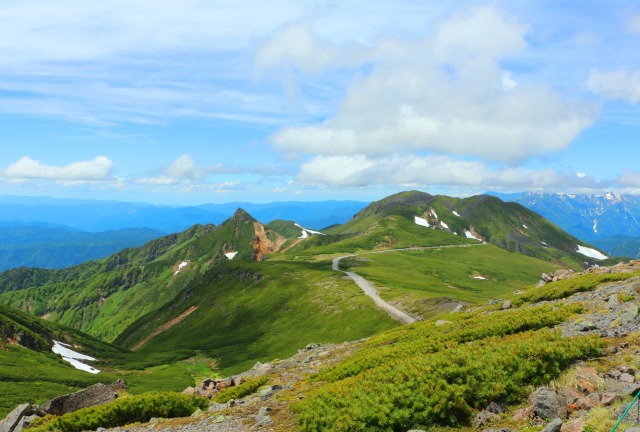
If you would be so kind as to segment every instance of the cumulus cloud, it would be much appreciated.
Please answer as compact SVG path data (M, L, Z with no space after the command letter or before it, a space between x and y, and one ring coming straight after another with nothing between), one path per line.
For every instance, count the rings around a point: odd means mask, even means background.
M59 166L47 165L29 156L24 156L4 169L0 169L0 177L12 180L32 180L36 179L51 180L62 182L88 182L103 181L109 179L113 165L111 160L104 156L99 156L92 160L75 162L64 166Z
M603 187L604 184L586 175L571 173L564 173L553 170L535 170L508 167L492 168L483 163L475 161L467 161L445 156L394 155L389 157L371 158L364 155L352 156L318 156L303 164L297 180L302 183L348 187L359 187L371 185L386 186L390 185L467 187L502 190L558 189L563 190L580 188L585 189Z
M640 103L640 70L629 71L625 70L611 71L607 72L603 71L595 70L590 73L588 80L588 85L590 90L595 93L609 99L620 99L625 100L633 104Z
M167 177L178 179L196 180L200 180L213 171L209 168L198 166L190 155L182 155L175 161L168 166L163 170L163 174Z
M527 27L489 6L470 10L441 24L433 34L420 41L381 40L361 56L373 65L370 72L359 77L352 82L336 114L319 124L283 128L272 137L275 148L286 154L345 155L375 156L390 153L425 151L437 154L472 155L488 160L512 164L566 148L595 118L595 112L584 105L572 104L548 87L517 81L513 73L500 69L501 60L516 55L526 48ZM301 68L314 51L311 47L286 52L283 44L277 58L286 57ZM324 46L319 50L326 53L311 68L349 65L335 53L337 46L330 50ZM359 56L349 55L350 61ZM306 39L305 47L313 40Z

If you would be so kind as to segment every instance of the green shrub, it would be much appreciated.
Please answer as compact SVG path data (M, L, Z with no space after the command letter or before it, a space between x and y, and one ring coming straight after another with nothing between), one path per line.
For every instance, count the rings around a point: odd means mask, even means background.
M83 409L57 417L46 423L31 429L32 432L79 432L83 430L94 430L100 427L110 428L137 422L145 422L154 417L168 418L190 416L197 408L206 409L209 404L208 398L189 396L178 393L170 393L152 392L141 395L121 398L111 403Z
M229 387L221 391L214 397L214 401L218 403L225 403L232 399L240 399L255 392L260 387L268 382L269 378L265 376L253 379L249 379L238 386Z

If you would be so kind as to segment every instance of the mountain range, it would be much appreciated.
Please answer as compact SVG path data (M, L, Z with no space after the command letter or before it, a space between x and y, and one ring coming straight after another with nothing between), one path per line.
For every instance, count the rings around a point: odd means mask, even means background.
M461 199L409 190L377 201L356 212L348 221L319 230L293 219L277 219L265 224L241 207L220 224L199 224L97 260L63 269L16 268L0 273L0 377L5 395L0 398L0 407L6 411L29 395L32 403L97 381L72 370L47 350L61 342L94 358L101 380L126 379L132 393L145 393L161 380L161 389L179 391L210 374L235 375L257 363L290 356L310 342L339 343L385 333L401 325L365 295L362 279L387 304L401 310L417 321L428 321L461 308L476 308L493 298L536 285L542 273L577 272L592 266L613 263L598 249L565 232L545 218L519 204L484 195ZM44 393L29 393L23 382L38 381L37 374L46 374ZM545 326L547 314L565 318L569 312L546 310L531 318ZM509 324L522 325L519 317Z
M613 193L576 195L572 194L535 192L511 194L489 193L506 201L511 201L519 203L552 221L561 228L576 237L595 244L612 256L621 256L640 257L640 196L632 195L624 195Z

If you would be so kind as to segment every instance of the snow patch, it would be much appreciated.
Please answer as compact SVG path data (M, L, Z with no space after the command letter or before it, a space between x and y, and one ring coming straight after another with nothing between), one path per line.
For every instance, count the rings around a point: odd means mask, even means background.
M415 216L414 218L414 222L418 225L426 227L431 227L426 219L421 217Z
M178 267L177 271L173 274L175 275L179 274L182 269L188 265L188 263L187 261L183 261Z
M300 239L305 239L309 237L309 234L320 235L327 235L323 233L322 232L309 229L304 227L297 223L294 223L294 225L301 229L301 236L297 237Z
M481 241L483 240L479 238L474 235L471 231L465 230L464 232L466 237L468 238L475 239Z
M475 279L484 280L489 280L486 277L478 275L472 277Z
M598 233L598 220L594 218L593 225L593 229L594 233Z
M438 217L434 209L432 207L431 211L431 215L436 219L438 219Z
M526 229L528 229L528 227L524 224L521 225Z
M238 252L236 251L232 252L230 252L223 254L230 260L231 260L236 256Z
M444 228L448 230L449 228L447 224L445 222L441 221L440 220L440 225Z
M455 210L451 212L456 216L461 217L460 214L458 214Z
M601 260L606 259L609 257L594 249L578 245L577 248L577 252L585 256L596 259Z
M96 361L96 359L90 356L84 354L78 353L68 348L70 345L54 340L54 345L52 348L52 352L62 356L63 360L71 364L74 368L88 372L93 374L97 374L101 371L88 365L79 360L90 361Z

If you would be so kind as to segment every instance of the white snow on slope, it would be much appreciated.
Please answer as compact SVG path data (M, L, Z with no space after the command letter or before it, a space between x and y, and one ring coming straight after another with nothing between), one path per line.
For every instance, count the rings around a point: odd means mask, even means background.
M440 224L443 228L448 229L449 229L448 225L445 222L441 221L440 220Z
M301 231L301 236L297 237L300 239L305 239L309 237L309 234L321 235L325 235L324 233L306 228L297 223L294 223L294 225L300 228L302 232Z
M468 238L475 239L481 241L483 240L473 235L474 234L470 231L466 230L464 232L466 237Z
M456 216L461 217L460 214L458 214L455 210L451 212Z
M528 229L528 228L525 224L521 225L526 229Z
M421 217L415 216L414 218L414 222L419 225L422 226L427 227L431 227L426 219Z
M432 207L431 211L431 215L436 219L438 219L438 217L434 209Z
M600 252L591 248L586 247L579 245L577 247L577 252L585 256L596 259L600 260L607 259L608 257Z
M54 345L52 348L52 352L61 355L64 360L70 363L74 368L88 372L93 374L97 374L101 371L88 365L79 360L90 361L96 361L96 359L90 356L84 354L78 353L68 348L69 345L54 340Z
M188 265L188 263L187 261L183 261L178 267L177 271L173 274L177 275L182 269Z
M482 276L476 275L478 276L473 276L474 279L485 280L487 280L487 278Z
M225 253L225 256L230 260L231 260L236 256L238 252L236 250L235 252L231 252Z

